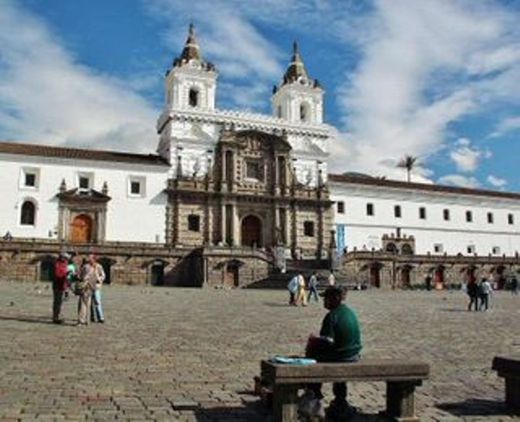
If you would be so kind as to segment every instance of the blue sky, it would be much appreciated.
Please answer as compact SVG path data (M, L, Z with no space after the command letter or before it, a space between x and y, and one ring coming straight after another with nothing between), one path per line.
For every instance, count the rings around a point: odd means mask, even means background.
M1 0L0 5L0 138L8 140L143 152L154 152L157 141L154 125L163 105L163 75L184 44L188 23L194 21L204 57L215 64L219 72L217 108L247 109L270 114L270 88L279 82L290 58L292 40L297 40L309 73L326 88L326 121L337 129L335 141L330 145L330 170L334 172L359 171L404 181L405 173L395 165L406 153L420 157L420 166L413 172L413 180L492 189L520 191L520 177L517 171L520 143L520 0L423 0L417 3L406 0L340 1L298 0L200 0L191 2L180 0Z

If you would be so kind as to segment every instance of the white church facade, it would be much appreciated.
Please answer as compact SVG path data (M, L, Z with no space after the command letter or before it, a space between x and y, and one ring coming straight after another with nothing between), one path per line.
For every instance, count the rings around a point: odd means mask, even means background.
M291 61L279 85L272 90L272 116L216 108L217 72L214 65L204 60L192 26L184 48L165 76L165 108L157 120L158 152L150 155L0 142L0 183L3 200L0 206L0 247L0 278L45 279L56 253L66 248L81 253L96 249L114 282L184 285L196 278L195 284L240 286L256 282L287 268L335 268L346 277L366 277L374 285L418 283L425 273L447 268L439 259L451 256L452 268L476 267L467 260L480 256L479 266L513 273L520 268L520 194L467 189L377 179L357 174L327 174L328 145L334 141L333 130L323 119L323 90L317 80L310 78L295 44ZM420 267L415 258L437 263L421 269L412 281L410 272ZM385 261L398 260L389 273L384 276ZM397 273L405 267L408 275Z

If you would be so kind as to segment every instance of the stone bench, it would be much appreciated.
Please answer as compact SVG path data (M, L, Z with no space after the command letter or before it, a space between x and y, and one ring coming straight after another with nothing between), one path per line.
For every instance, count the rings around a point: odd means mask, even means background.
M301 366L297 365L279 364L266 361L261 361L261 376L262 384L272 387L274 420L282 422L292 422L298 420L297 409L297 391L310 383L325 383L363 381L386 381L386 415L402 422L420 421L415 415L415 408L414 395L415 387L421 385L423 380L428 379L429 375L429 365L424 363L395 360L362 360L355 363L320 363Z
M514 358L498 357L499 356L493 358L492 369L496 371L498 376L505 378L505 399L506 405L514 414L520 414L520 358Z

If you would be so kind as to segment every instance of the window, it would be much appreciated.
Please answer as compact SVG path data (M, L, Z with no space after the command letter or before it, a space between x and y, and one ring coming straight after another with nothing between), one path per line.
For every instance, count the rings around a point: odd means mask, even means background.
M470 254L475 254L475 250L476 250L474 245L468 245L467 248L467 253Z
M197 215L193 214L188 216L188 229L189 231L198 232L200 231L200 217Z
M20 222L21 225L27 225L34 226L35 224L35 220L36 208L34 203L30 201L25 201L22 205L21 209Z
M422 219L426 219L426 208L424 207L420 207L419 210L419 218Z
M131 189L131 194L135 195L139 195L141 191L141 187L140 182L136 181L132 181L131 184L130 191Z
M198 105L199 97L199 93L196 89L192 88L189 92L189 105L192 107L197 107Z
M88 189L89 187L89 178L87 177L80 177L79 180L79 188L82 189Z
M305 221L304 224L304 235L310 237L314 237L314 222L310 221Z
M449 221L450 219L450 210L448 209L444 209L443 212L443 217L445 221Z
M134 176L130 176L129 179L128 191L128 195L131 197L144 197L145 193L146 179L143 177Z
M394 208L394 217L399 218L401 218L401 206L397 205L395 205Z
M443 245L441 244L434 244L434 252L437 253L443 253Z
M493 213L489 212L487 214L487 220L489 224L493 224L494 220L493 215Z
M509 225L513 225L514 223L514 218L513 214L508 214L508 223Z
M495 255L500 255L501 249L500 251L500 247L496 246L493 246L495 247L492 247L492 254Z
M337 204L337 212L340 214L344 214L345 212L345 205L343 201L339 201Z
M263 180L263 170L261 161L257 160L246 160L246 177L250 179Z
M472 212L468 210L467 212L466 210L466 222L471 222L473 221Z
M20 188L27 188L34 189L38 188L39 182L39 169L35 168L23 168L22 170L20 182Z
M33 173L26 173L25 176L25 186L30 187L35 187L36 185L36 175Z
M277 109L277 116L278 118L282 118L282 110L281 106L278 106Z
M368 216L373 216L374 214L374 205L371 203L367 203L366 208L366 212Z
M308 120L308 105L304 103L303 102L300 106L300 120L303 122L307 122Z

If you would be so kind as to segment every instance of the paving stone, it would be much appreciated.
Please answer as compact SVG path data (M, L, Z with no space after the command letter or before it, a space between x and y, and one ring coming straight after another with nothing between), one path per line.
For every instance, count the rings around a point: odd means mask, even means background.
M49 325L52 297L50 289L37 294L34 284L0 283L0 420L87 420L264 421L269 419L266 411L252 394L254 376L258 375L260 360L276 354L302 354L306 339L311 332L317 332L325 311L321 305L313 304L305 308L287 307L285 291L214 290L147 288L145 293L138 287L106 286L103 291L107 323L90 325L80 329L72 325L75 319L76 300L69 300L64 306L65 325ZM506 413L503 403L503 382L490 368L493 355L519 355L520 300L504 292L496 292L492 298L492 309L486 313L472 313L465 310L467 298L460 292L371 291L349 293L348 301L358 313L363 328L364 358L387 358L418 359L431 363L432 377L417 390L417 409L422 421L507 421L515 419ZM385 383L350 383L349 400L363 412L359 420L376 421L378 412L385 407ZM331 400L331 385L325 385L326 400ZM6 306L13 300L20 306Z

